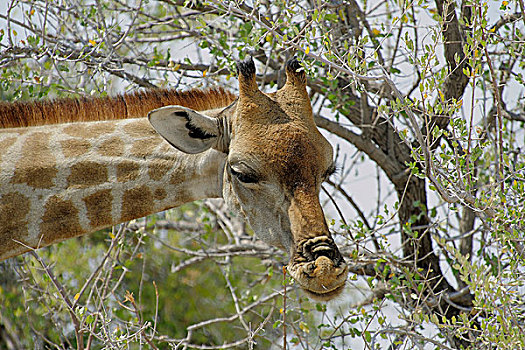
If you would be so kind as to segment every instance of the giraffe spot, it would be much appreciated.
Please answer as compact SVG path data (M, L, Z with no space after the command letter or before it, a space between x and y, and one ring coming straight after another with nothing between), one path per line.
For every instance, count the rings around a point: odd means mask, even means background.
M138 218L143 217L153 212L154 205L153 202L153 196L150 190L147 186L143 186L136 188L125 191L122 200L122 204L121 221L127 221Z
M75 158L80 156L88 152L91 147L91 143L85 139L71 139L65 140L60 142L63 154L67 158Z
M132 146L131 150L131 154L137 157L141 158L145 158L151 155L162 140L160 137L154 137L156 138L151 138L139 140L135 141Z
M191 180L186 173L182 169L175 168L172 173L169 180L170 184L174 185L176 186L175 195L178 203L186 203L195 200L193 193L191 191L192 185L192 181L187 180Z
M184 188L178 188L176 192L176 196L178 204L179 203L186 203L194 201L195 199L193 195L188 189Z
M187 177L185 173L185 172L182 171L178 169L175 169L171 175L170 178L170 184L177 185L179 185L185 182Z
M112 218L111 214L113 197L110 189L106 190L102 190L84 198L83 200L86 205L88 219L90 220L90 224L93 229L103 228L112 224Z
M166 173L173 167L173 163L169 161L165 160L155 160L148 165L148 174L150 178L151 179L156 181L161 180Z
M15 171L11 182L20 184L24 183L33 188L49 188L55 185L53 181L58 171L55 166L56 160L51 151L49 145L50 134L41 132L35 132L26 139L22 148L22 154L20 159L15 166Z
M98 153L104 156L119 156L123 155L124 151L124 145L125 147L123 140L117 137L113 137L111 138L103 141L100 145L98 149Z
M9 147L10 147L16 142L17 138L15 137L9 137L0 141L0 151L1 149L0 156L0 163L2 160L2 155L6 153Z
M128 124L124 125L123 130L129 135L133 137L140 137L157 136L157 133L152 127L149 123L146 118L140 118Z
M103 183L108 180L108 173L106 167L101 166L95 162L87 161L83 161L75 164L71 167L71 173L68 178L69 186L78 186L82 187L87 186L91 186Z
M64 133L70 136L76 137L80 137L80 138L89 136L87 131L88 131L87 127L85 123L73 123L70 125L66 126L63 130Z
M167 142L163 142L159 150L160 153L167 153L172 152L174 151L174 147L168 143Z
M28 197L16 192L12 192L0 196L0 222L2 223L0 226L0 256L3 252L16 251L21 249L20 244L13 240L24 242L23 237L27 236L28 231L26 218L30 209L30 201Z
M140 166L138 162L130 161L124 161L117 164L117 181L121 183L132 181L136 180L139 176L140 172Z
M115 129L114 123L108 122L85 122L83 123L72 123L64 128L63 132L68 135L79 138L92 138L100 136L108 133L112 133Z
M44 207L44 213L40 227L40 233L43 237L43 245L50 245L50 244L81 235L85 233L79 223L78 209L75 207L73 202L69 200L64 200L56 196L52 196L47 201Z
M163 188L157 188L154 192L155 199L160 200L162 200L166 198L167 194L166 190Z
M95 123L90 123L87 127L87 132L89 137L97 137L105 134L112 133L115 129L115 124L111 122L93 122Z

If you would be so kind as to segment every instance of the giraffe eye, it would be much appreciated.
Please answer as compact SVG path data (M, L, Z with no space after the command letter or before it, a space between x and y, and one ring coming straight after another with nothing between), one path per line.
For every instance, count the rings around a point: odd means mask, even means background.
M234 169L231 165L230 167L230 171L233 177L234 176L238 180L243 183L256 183L260 180L259 179L257 175L251 172L246 171L239 169Z

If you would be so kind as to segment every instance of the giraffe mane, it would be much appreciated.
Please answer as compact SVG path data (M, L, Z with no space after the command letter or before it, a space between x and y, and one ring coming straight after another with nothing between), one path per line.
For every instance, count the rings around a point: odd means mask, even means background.
M22 127L56 124L84 121L98 121L145 117L149 111L167 105L179 105L200 111L224 107L232 103L237 98L234 94L221 88L205 89L195 89L184 91L179 91L172 89L150 89L115 96L99 97L62 98L51 100L44 100L9 102L0 102L0 129Z

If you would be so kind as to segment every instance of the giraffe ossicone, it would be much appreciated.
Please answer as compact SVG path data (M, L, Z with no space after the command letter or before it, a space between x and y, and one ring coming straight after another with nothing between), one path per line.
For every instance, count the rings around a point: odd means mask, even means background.
M342 293L348 273L348 268L329 231L319 200L320 186L333 169L333 149L316 127L306 87L306 75L295 58L286 64L286 84L276 92L264 93L257 88L254 62L250 59L238 64L239 78L239 98L223 90L180 92L156 90L104 99L65 100L28 104L0 104L3 127L0 132L0 175L0 260L28 251L28 247L37 248L180 205L197 199L223 197L228 205L245 216L258 237L267 243L285 250L291 255L287 270L309 296L318 300L329 300ZM103 114L97 107L102 104Z

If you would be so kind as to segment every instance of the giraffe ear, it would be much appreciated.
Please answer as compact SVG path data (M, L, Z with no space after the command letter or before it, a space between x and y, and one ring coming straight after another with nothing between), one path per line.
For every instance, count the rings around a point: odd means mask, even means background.
M216 145L220 133L217 120L188 108L180 106L167 106L151 111L148 115L148 119L153 127L166 141L179 150L186 153L193 154L203 152Z

